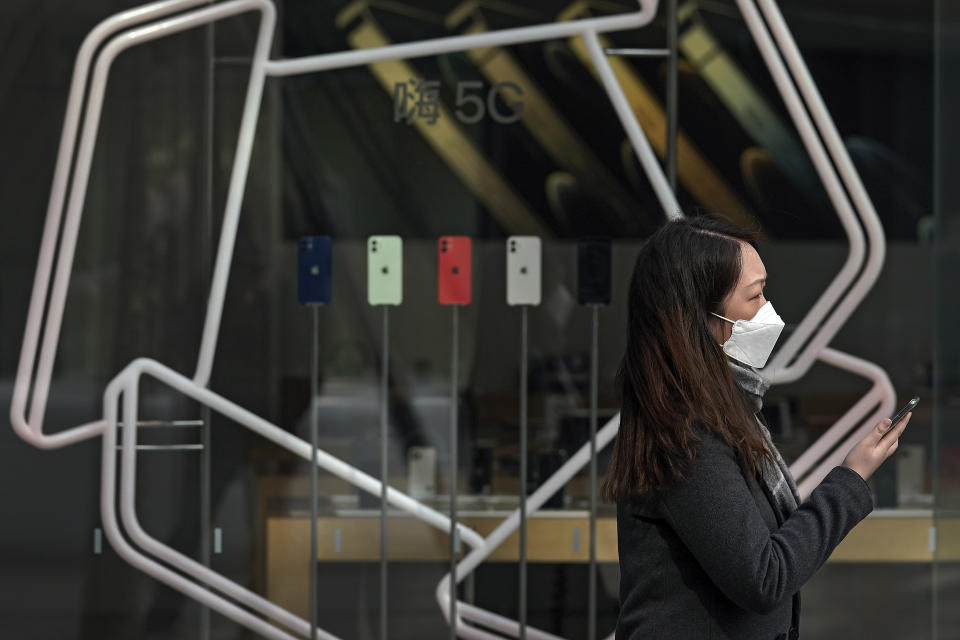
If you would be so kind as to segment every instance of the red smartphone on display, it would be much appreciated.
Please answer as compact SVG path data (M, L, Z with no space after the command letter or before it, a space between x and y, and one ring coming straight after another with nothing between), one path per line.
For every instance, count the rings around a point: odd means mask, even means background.
M441 236L438 241L438 302L445 305L456 304L466 305L471 303L471 272L472 250L471 238L467 236Z

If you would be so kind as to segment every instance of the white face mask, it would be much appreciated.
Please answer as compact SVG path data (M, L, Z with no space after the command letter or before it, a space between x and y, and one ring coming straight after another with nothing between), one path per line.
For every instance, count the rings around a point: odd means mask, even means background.
M715 313L710 313L733 324L731 336L721 345L725 353L736 360L757 368L762 368L771 354L785 323L775 311L771 302L767 301L757 312L752 319L732 321Z

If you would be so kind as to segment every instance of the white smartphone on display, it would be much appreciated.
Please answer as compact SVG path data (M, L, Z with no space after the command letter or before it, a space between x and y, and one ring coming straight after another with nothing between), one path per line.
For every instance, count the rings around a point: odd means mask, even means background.
M507 255L506 263L507 299L507 305L539 305L541 301L541 239L536 236L509 236L506 243Z
M413 499L422 499L435 497L436 493L435 483L436 473L436 450L432 447L413 446L409 448L407 453L408 493Z

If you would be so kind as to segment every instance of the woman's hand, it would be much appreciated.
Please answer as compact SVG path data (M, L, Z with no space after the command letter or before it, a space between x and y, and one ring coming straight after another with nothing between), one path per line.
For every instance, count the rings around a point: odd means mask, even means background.
M913 413L909 412L894 428L888 430L891 420L886 417L856 445L852 448L843 461L842 465L850 468L857 472L866 481L886 459L896 451L898 445L898 441Z

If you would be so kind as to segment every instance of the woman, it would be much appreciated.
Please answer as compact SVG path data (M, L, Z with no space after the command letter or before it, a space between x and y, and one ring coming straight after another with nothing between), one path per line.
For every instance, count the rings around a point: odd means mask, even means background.
M605 498L616 502L621 579L617 639L753 639L798 638L801 586L814 574L849 531L873 510L872 495L865 480L894 452L911 413L883 438L890 421L882 420L823 480L802 505L791 473L771 440L759 410L769 382L756 371L765 364L784 324L764 296L767 275L751 234L710 218L703 217L667 222L644 243L637 258L629 289L627 346L616 378L621 397L620 428L602 490Z

